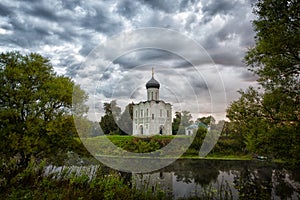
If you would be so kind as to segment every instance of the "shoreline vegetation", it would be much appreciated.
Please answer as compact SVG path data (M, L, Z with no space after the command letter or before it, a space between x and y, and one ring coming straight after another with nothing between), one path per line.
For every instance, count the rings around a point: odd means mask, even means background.
M230 138L224 139L224 137L219 140L216 145L209 154L204 157L199 157L199 150L204 140L197 140L196 136L175 135L165 136L138 137L126 135L104 135L102 136L81 138L81 140L88 149L93 148L96 157L107 157L116 158L120 157L125 158L138 158L145 159L149 158L162 159L189 159L212 160L219 160L248 161L252 160L263 161L278 163L286 163L283 160L274 158L273 159L269 158L265 155L261 156L263 159L259 159L260 156L255 156L247 152L238 151L229 146L225 148L220 149L220 142L222 147L225 146L221 143L226 143ZM118 147L126 151L136 153L148 153L159 152L161 148L166 146L174 139L189 139L194 140L185 153L178 157L154 155L150 155L124 156L116 151ZM102 149L100 154L95 153L97 150L97 148ZM111 144L108 145L109 141L113 144L115 149L111 149ZM102 151L104 148L107 152L107 154Z

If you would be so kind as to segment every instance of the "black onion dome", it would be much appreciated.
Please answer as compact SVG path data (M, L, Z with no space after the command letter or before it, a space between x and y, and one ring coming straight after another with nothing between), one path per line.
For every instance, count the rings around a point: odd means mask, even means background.
M159 82L152 77L146 84L146 88L148 89L149 88L158 88L158 90L160 86Z

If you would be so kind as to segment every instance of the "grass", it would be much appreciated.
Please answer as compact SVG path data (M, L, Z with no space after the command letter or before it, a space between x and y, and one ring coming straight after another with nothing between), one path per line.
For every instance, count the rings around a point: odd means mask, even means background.
M115 156L109 153L115 152L115 146L113 150L107 139L109 139L112 143L121 148L128 151L138 153L152 152L160 149L164 146L168 144L171 140L175 138L182 139L188 138L191 136L180 135L162 136L142 137L138 137L126 135L107 135L103 136L100 136L81 139L85 142L84 143L93 148L96 149L98 148L101 153L97 155L103 155L103 149L107 150L109 156ZM239 153L235 155L233 154L226 154L221 152L215 153L212 152L205 157L199 157L198 154L199 150L193 149L188 149L186 153L179 158L184 159L188 159L186 158L195 159L200 159L223 160L250 160L252 159L251 155L247 155ZM95 150L95 154L97 154L97 150Z
M203 159L207 159L222 160L252 160L252 156L250 155L215 155L211 154L213 155L209 155Z

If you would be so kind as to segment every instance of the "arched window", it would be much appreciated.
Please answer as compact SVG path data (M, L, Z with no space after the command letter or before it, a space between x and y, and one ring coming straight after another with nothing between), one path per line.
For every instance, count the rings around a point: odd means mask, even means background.
M154 120L154 114L152 114L152 120Z
M143 125L140 125L140 134L143 135Z
M161 125L159 130L159 134L162 135L163 135L163 131L164 127L165 126Z
M155 99L154 98L153 92L151 92L151 98L152 96L151 100Z
M164 178L163 172L160 172L159 174L159 178L162 179Z
M147 107L146 113L146 117L148 117L148 109Z

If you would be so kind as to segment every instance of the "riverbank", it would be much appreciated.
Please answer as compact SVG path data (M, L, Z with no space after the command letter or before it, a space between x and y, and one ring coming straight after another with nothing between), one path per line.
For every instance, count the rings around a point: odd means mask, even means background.
M176 155L180 155L183 153L180 153L182 147L179 144L178 148L173 148L174 157L170 156L165 157L160 155L160 150L166 146L173 140L181 140L185 142L189 140L193 140L189 148L185 152L179 159L193 159L216 160L234 160L232 161L254 160L269 161L277 163L284 163L284 161L280 159L263 159L253 158L253 155L249 154L245 154L244 152L238 150L238 148L233 139L227 139L221 138L212 150L207 156L203 157L199 157L199 150L202 144L202 142L190 136L180 135L141 137L114 135L101 136L86 138L80 138L87 148L93 150L92 154L101 156L105 155L114 157L125 155L121 151L124 150L127 152L138 153L144 153L157 152L157 155L152 155L152 158L155 157L159 159L177 159ZM149 158L148 155L140 155L137 157L144 158ZM133 154L134 158L136 158Z
M248 160L252 160L254 159L250 156L252 155L209 155L205 157L193 156L183 156L179 158L182 159L195 159L212 160L230 160L237 161Z

